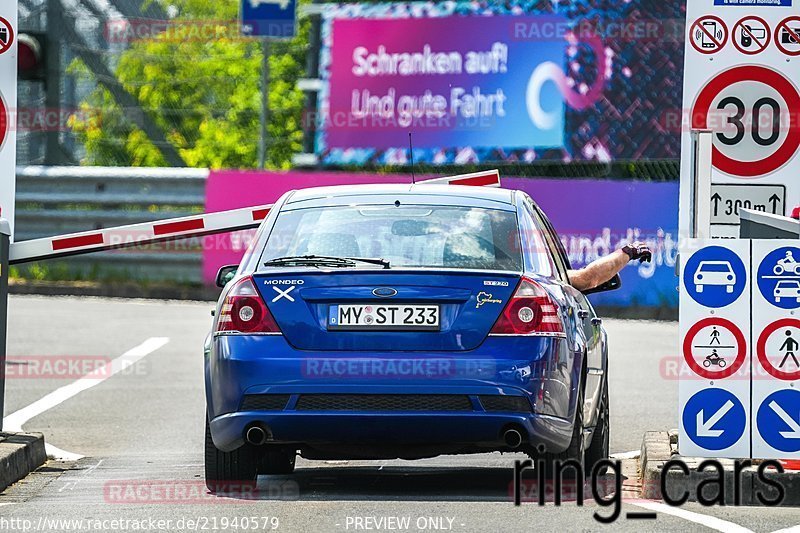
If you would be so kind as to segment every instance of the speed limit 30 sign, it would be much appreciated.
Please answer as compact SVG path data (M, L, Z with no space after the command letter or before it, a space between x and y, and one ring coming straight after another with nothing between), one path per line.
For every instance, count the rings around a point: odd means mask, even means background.
M720 171L730 175L751 178L765 175L780 169L796 155L800 144L800 92L794 84L781 73L765 66L745 65L729 69L717 75L706 84L697 96L692 113L692 127L696 129L710 129L715 131L712 165Z

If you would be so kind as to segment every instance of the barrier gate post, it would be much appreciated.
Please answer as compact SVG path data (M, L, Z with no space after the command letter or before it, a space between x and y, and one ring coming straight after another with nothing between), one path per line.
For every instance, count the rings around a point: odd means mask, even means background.
M9 222L5 219L0 218L0 431L3 431L4 402L5 394L6 359L7 337L7 324L8 314L7 310L8 300L9 254L11 231Z

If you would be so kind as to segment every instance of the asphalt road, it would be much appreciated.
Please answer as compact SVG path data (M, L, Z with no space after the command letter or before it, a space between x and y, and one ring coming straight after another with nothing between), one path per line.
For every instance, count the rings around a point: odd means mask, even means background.
M438 458L421 461L315 462L300 460L294 477L262 477L253 497L211 497L205 493L203 481L203 423L202 342L209 327L211 304L78 298L12 297L10 304L9 347L10 372L5 405L6 425L20 423L25 430L43 432L54 453L72 460L55 460L0 495L0 531L192 531L230 531L263 530L315 532L346 531L590 531L608 529L593 518L594 512L607 517L613 508L599 507L589 495L583 507L569 501L558 507L526 503L514 508L510 496L511 466L524 455L494 454ZM677 426L677 383L663 370L676 355L677 324L606 320L611 345L610 390L612 407L612 453L625 453L640 449L643 432ZM626 499L613 529L632 531L775 531L800 526L800 510L788 508L704 508L694 503L677 510L650 501ZM32 376L32 356L53 361L107 362L115 359L113 376L104 371L90 380L63 371L55 377ZM625 461L626 486L636 486L635 460ZM626 513L657 511L655 520L626 520Z

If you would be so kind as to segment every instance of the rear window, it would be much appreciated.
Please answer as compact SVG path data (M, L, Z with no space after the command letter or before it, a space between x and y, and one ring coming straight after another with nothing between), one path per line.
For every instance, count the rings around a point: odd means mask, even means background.
M370 257L388 259L394 267L434 267L521 271L521 255L516 213L499 210L456 206L393 206L342 206L304 209L281 212L269 237L261 261L289 256L318 255L341 257Z

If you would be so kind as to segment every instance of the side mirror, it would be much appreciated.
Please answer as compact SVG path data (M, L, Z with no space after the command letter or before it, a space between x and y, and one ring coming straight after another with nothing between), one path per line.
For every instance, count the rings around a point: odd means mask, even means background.
M217 287L222 288L232 279L233 279L238 269L238 265L227 265L220 268L216 276L215 283Z
M586 295L595 293L606 292L610 291L615 290L621 287L622 283L620 276L617 274L612 278L608 281L594 288L587 290L581 292Z

